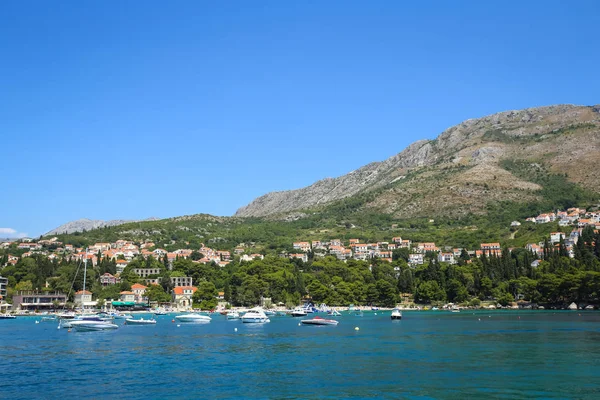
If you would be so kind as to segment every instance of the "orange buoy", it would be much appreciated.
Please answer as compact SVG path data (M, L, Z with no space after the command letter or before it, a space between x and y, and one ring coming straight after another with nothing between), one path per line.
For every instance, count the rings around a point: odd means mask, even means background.
M176 320L172 319L172 323L176 322L174 321Z

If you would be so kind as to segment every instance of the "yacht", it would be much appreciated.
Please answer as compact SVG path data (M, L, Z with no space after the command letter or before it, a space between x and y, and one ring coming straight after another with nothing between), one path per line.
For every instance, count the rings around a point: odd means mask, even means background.
M292 309L291 315L294 317L302 317L307 315L307 314L306 310L302 307L296 307L293 311Z
M131 318L127 318L125 321L126 326L127 325L155 325L157 320L153 319L146 319L142 318L138 319Z
M321 317L317 316L312 319L304 320L301 321L302 324L309 325L336 325L340 322L339 321L330 319L325 319Z
M101 317L97 315L80 315L75 317L71 319L59 319L59 328L74 328L78 325L81 325L86 322L95 323L101 322L114 325L112 317Z
M212 320L209 316L197 314L198 313L192 313L188 314L185 314L176 316L175 319L176 319L180 322L204 323L208 323Z
M241 317L242 322L247 323L266 323L271 321L264 312L262 308L256 307L251 309L242 316Z
M391 319L394 320L398 320L402 319L402 315L401 311L397 308L396 308L392 311L391 315Z
M231 311L226 314L228 320L240 319L240 314L236 311Z
M114 312L116 313L112 313L108 315L111 316L116 319L130 319L134 317L130 314L125 314L118 312Z
M77 331L98 331L111 330L118 329L118 325L109 322L101 321L93 322L95 321L72 321L71 326Z

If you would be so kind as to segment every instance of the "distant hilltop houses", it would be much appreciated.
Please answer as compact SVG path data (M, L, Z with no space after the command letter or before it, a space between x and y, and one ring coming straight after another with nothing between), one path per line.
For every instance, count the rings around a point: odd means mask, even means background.
M5 265L14 265L22 258L40 254L45 255L51 259L63 259L85 261L96 267L100 259L114 260L116 264L116 276L101 276L101 284L108 285L120 282L119 277L130 261L139 256L146 258L152 257L163 262L171 268L175 260L192 258L193 262L205 264L214 263L219 266L224 267L232 261L234 256L239 256L240 261L251 261L257 259L264 259L264 255L257 253L248 254L246 244L240 243L233 251L213 249L202 244L198 250L184 248L168 251L151 241L141 243L125 240L118 240L114 242L100 242L90 246L86 249L61 242L56 237L37 241L30 238L20 238L16 245L17 249L26 251L19 256L9 254ZM330 255L342 260L367 260L375 258L390 262L393 260L393 252L398 249L408 249L408 265L415 266L424 264L427 254L436 256L439 262L455 264L461 256L480 257L502 256L502 247L500 243L481 243L478 249L467 249L448 246L439 246L432 242L412 242L409 238L393 237L388 241L366 243L358 238L352 238L345 242L340 239L304 241L292 242L293 252L280 254L280 256L308 261L310 252L314 257ZM600 212L589 212L581 208L570 208L564 211L550 212L527 218L524 222L539 224L556 222L561 227L573 226L570 233L554 232L542 242L526 244L525 248L538 256L542 256L546 242L554 246L563 245L569 256L574 257L574 248L584 228L590 226L597 231L600 227ZM133 271L149 284L158 283L156 278L150 278L161 272L140 268ZM0 242L0 248L8 248L16 242ZM175 285L191 286L191 281L179 282ZM521 221L512 221L511 227L521 226ZM194 252L203 257L195 259L191 257Z
M330 254L342 260L354 259L359 260L365 260L377 257L385 261L391 262L393 250L404 248L409 249L408 260L410 266L424 265L426 253L435 253L439 262L455 264L464 252L470 257L502 257L502 247L500 243L481 243L479 249L472 249L454 248L450 246L439 247L434 243L414 243L410 240L399 237L393 237L390 242L362 243L360 239L350 239L346 245L339 239L328 241L299 241L292 244L297 253L288 254L289 258L297 258L304 261L308 260L307 252L313 252L315 256ZM574 247L586 226L590 226L597 232L600 228L600 212L588 212L584 209L578 208L569 208L568 210L541 214L536 217L527 218L524 222L541 223L557 222L560 227L573 226L574 228L570 233L554 232L545 240L538 243L528 243L525 248L541 258L543 254L546 241L552 246L557 247L562 243L570 258L574 258ZM510 227L518 227L522 223L518 221L513 221Z
M581 228L590 225L596 226L600 224L600 212L588 212L584 209L578 208L570 208L565 211L562 211L543 213L535 217L530 217L526 219L527 222L531 222L539 224L558 222L558 226L569 226L576 225Z

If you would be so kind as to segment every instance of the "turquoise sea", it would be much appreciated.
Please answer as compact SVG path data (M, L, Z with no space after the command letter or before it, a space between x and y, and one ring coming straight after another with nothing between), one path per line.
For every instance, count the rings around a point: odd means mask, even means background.
M111 332L72 332L57 329L55 323L35 323L36 317L20 317L15 320L0 320L0 399L113 398L144 399L215 399L238 398L252 399L381 398L512 398L600 398L600 313L571 311L487 311L452 313L444 311L404 312L402 321L391 321L388 312L366 313L362 317L345 313L337 326L298 326L299 318L273 316L268 324L244 324L215 314L210 324L179 324L171 322L173 316L160 316L156 326L123 326Z

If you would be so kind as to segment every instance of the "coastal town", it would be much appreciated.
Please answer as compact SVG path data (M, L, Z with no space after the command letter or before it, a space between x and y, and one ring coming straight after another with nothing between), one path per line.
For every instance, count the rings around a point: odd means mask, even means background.
M165 269L171 269L177 259L190 259L197 264L209 264L223 268L235 259L242 262L265 258L265 254L249 253L243 243L231 251L214 249L203 245L197 250L181 248L169 252L152 242L137 243L127 240L118 240L112 243L100 242L83 248L60 242L56 237L38 240L23 238L16 242L4 242L0 244L0 250L17 249L21 255L6 254L2 268L17 264L21 259L42 255L51 260L64 259L96 267L101 259L112 260L117 264L114 275L107 272L99 276L99 282L103 287L120 284L122 273L132 260L152 258L161 262ZM291 244L295 252L277 254L278 256L308 262L309 257L316 259L326 256L333 256L342 261L376 259L392 263L395 250L404 249L408 265L414 268L420 266L433 257L440 263L456 264L461 257L467 264L472 258L489 257L501 257L503 251L513 251L513 248L503 249L501 243L481 243L478 249L459 248L428 242L414 242L407 238L393 237L389 240L372 243L364 243L358 238L352 238L346 241L335 239L324 241L298 241ZM524 223L538 224L557 223L565 232L553 232L542 241L524 246L534 257L531 267L536 267L543 260L545 248L562 246L570 258L574 258L574 247L585 228L589 226L597 233L600 228L600 212L591 212L578 208L571 208L565 211L549 212L525 219ZM55 293L51 295L42 290L19 291L12 295L11 304L7 303L8 279L0 276L1 309L24 310L38 310L49 309L59 304L64 305L68 301L66 293ZM138 267L131 270L142 282L131 285L131 289L121 291L119 299L111 299L105 304L111 307L147 307L150 302L145 292L149 285L161 284L161 267L146 268ZM190 276L171 276L171 307L180 310L192 309L193 304L192 298L197 289L197 283ZM89 290L79 290L74 295L74 305L84 308L95 308L97 304ZM225 307L224 294L221 290L216 297L221 307ZM517 229L522 223L514 220L511 226Z

